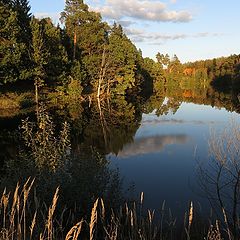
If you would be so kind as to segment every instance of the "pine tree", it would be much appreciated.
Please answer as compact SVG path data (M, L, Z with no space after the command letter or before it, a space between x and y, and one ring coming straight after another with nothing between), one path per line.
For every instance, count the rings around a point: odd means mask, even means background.
M22 54L25 50L25 44L18 39L20 35L21 31L20 27L19 27L17 19L17 15L15 11L13 11L10 4L5 4L2 2L0 2L0 27L1 25L0 32L0 60L1 58L0 67L0 71L1 75L0 82L2 83L13 82L19 79L21 73L19 68L20 68L22 61Z
M62 41L61 30L59 26L58 27L54 26L51 19L49 18L45 18L40 21L40 25L42 26L42 35L45 47L47 49L49 57L47 60L48 64L45 67L47 78L48 83L52 84L61 83L64 81L65 76L68 71L68 58L67 53L62 43Z
M21 30L21 37L26 44L30 42L31 38L31 30L30 26L31 16L30 10L31 8L29 5L29 4L28 0L13 0L12 4L13 8L13 9L17 14L17 16L18 24Z
M158 52L156 56L158 63L162 65L162 67L168 67L168 66L170 62L170 58L168 54L165 54L165 55Z
M168 85L170 85L175 88L180 87L178 86L180 83L181 78L183 75L183 67L180 61L176 55L175 54L169 63L168 68L168 76L167 74L168 80Z
M155 62L155 61L149 58L144 58L144 69L148 72L152 79L153 83L153 91L156 95L156 93L160 94L163 89L163 86L165 82L165 78L162 64L158 63L160 62Z
M79 39L79 32L78 28L84 23L88 20L88 5L84 4L82 0L66 0L65 10L61 13L61 20L65 25L68 34L71 38L73 42L73 52L72 59L75 60L77 52L77 43Z
M38 105L39 99L39 89L42 85L43 87L44 80L46 77L46 65L48 64L48 60L50 55L46 48L44 41L44 33L42 24L37 19L33 18L31 21L32 37L32 59L34 66L32 71L32 75L34 79L35 91L35 100L37 105Z
M111 92L118 94L125 95L127 90L131 89L138 86L138 83L136 78L137 72L137 68L139 53L135 46L132 43L126 36L123 32L121 25L114 24L112 31L109 37L109 60L108 58L109 65L107 74L111 87Z
M86 79L88 82L84 83L92 86L95 92L99 87L99 82L101 82L104 74L103 68L106 68L102 64L105 57L106 52L107 36L108 25L102 22L101 17L99 13L92 12L88 10L88 6L84 4L82 0L67 0L65 10L61 15L61 19L65 24L66 30L73 43L72 58L73 60L77 60L81 64L80 69L84 69L87 75L81 74L87 76Z
M1 76L1 83L14 82L20 79L25 79L29 78L30 74L30 70L31 66L28 52L28 48L31 36L30 28L29 26L30 16L29 12L30 8L27 4L27 1L6 1L0 0L0 21L1 25L0 34L0 52L1 62L0 66Z

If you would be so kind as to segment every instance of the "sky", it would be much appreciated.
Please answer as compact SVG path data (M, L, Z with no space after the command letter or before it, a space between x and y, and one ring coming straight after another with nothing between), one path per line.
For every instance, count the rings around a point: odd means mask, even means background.
M142 0L86 0L85 2L89 5L90 9L101 13L103 20L111 24L115 21L122 25L127 36L132 40L136 47L141 49L144 57L149 57L155 59L156 54L159 52L164 54L168 53L171 57L176 54L181 62L193 61L203 59L211 59L216 57L227 56L234 54L240 54L240 31L237 25L240 23L240 0ZM65 0L28 0L31 7L31 12L37 17L45 17L49 16L53 19L54 23L58 22L60 12L64 10Z

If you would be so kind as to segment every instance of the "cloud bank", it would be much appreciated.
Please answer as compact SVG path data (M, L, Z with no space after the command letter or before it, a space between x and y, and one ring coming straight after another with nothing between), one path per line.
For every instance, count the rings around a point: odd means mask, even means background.
M215 37L222 36L222 34L221 33L217 33L203 32L191 34L180 33L172 34L166 34L155 32L148 32L142 29L135 29L125 28L124 30L127 35L135 42L149 42L149 43L153 42L157 44L161 44L169 40L175 40L191 38L198 38L211 37Z
M183 10L179 11L171 10L167 9L167 5L159 1L143 0L106 0L104 4L101 6L93 8L93 10L100 12L104 17L109 19L120 20L126 17L129 17L134 19L151 21L162 22L188 22L192 20L192 16L190 12Z

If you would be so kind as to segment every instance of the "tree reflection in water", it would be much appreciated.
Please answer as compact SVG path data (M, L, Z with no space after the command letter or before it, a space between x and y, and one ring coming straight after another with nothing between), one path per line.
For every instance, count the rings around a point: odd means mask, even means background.
M51 121L53 122L52 135L45 144L44 148L37 147L38 151L39 159L41 159L41 155L40 150L44 152L45 160L42 162L32 155L33 149L26 148L23 143L23 139L18 136L17 124L10 129L1 130L1 136L0 140L1 152L1 189L5 187L10 188L15 187L16 182L21 181L21 182L29 176L36 177L36 185L39 195L46 201L50 201L52 197L50 193L54 192L57 186L60 186L61 196L60 202L64 205L78 207L77 211L83 212L83 209L89 209L93 202L97 197L101 197L105 198L105 203L109 202L109 206L113 207L118 205L123 200L123 196L121 186L121 181L118 171L110 168L106 156L111 153L116 155L123 154L123 150L143 154L137 149L142 147L147 140L149 149L160 148L169 143L181 143L188 142L187 137L182 135L174 136L165 136L149 139L135 139L135 149L127 149L134 140L135 135L141 123L143 113L150 113L154 110L157 115L169 114L169 112L176 113L182 102L190 102L201 104L213 105L219 107L224 107L229 110L239 112L239 104L234 96L222 95L207 89L186 91L180 88L174 91L166 88L163 96L157 93L148 99L137 101L128 101L122 96L106 101L79 104L78 102L72 102L63 106L49 106L49 111L52 117ZM67 144L64 148L59 138L61 134L58 129L62 129L62 125L65 121L69 123L70 127L70 143L71 149L70 154L67 154L70 148ZM35 120L33 132L35 135L37 126L37 121ZM51 158L49 153L54 152L54 158ZM45 126L51 127L50 123ZM6 122L9 122L8 117Z
M70 142L68 127L65 122L61 131L57 132L57 128L48 113L44 109L40 109L40 114L35 123L28 120L24 120L21 129L21 136L16 137L20 142L17 153L12 157L6 160L5 168L4 170L5 174L1 178L1 188L13 189L18 181L22 182L30 176L36 178L35 184L37 195L47 204L52 200L52 194L59 185L60 187L60 204L69 208L81 215L87 214L96 198L102 197L108 205L114 208L121 204L122 197L121 192L121 182L119 176L118 171L108 167L108 162L103 153L99 153L97 149L92 145L81 142L71 145Z

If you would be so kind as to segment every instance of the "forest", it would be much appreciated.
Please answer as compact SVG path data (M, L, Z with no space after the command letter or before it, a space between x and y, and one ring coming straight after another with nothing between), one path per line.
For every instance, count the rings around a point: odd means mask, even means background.
M184 219L174 218L171 210L165 207L165 199L160 210L160 218L154 219L154 210L144 209L144 192L140 193L140 200L133 197L126 196L122 188L122 180L118 169L109 167L109 156L119 156L126 145L133 143L137 132L142 124L143 116L154 113L157 117L176 113L183 102L209 106L219 109L223 108L228 112L240 113L240 54L234 54L230 56L182 63L176 55L170 56L159 49L154 59L144 56L124 32L124 28L117 22L111 25L103 20L100 13L91 11L89 6L81 0L66 0L58 25L54 24L51 18L35 18L28 0L0 0L0 166L0 239L68 239L104 239L108 240L121 239L144 239L148 240L179 239L239 239L240 225L238 217L240 198L239 190L240 166L234 159L239 159L239 130L223 138L227 143L216 141L219 146L211 156L217 167L217 187L221 217L208 219L199 215L193 216L198 209L191 200L184 214ZM176 142L188 142L188 136L171 134L151 137L149 142L154 146L154 140L160 140L170 145ZM225 186L234 197L230 200L235 203L229 206L228 201L225 202ZM141 147L146 139L137 140L138 153L142 151ZM211 182L215 175L206 174L202 179ZM225 161L223 150L230 154L230 162ZM134 186L128 186L127 192L132 194ZM160 125L172 120L164 119ZM231 181L225 181L229 174ZM185 121L174 120L178 124ZM221 162L216 161L220 154ZM220 183L224 183L223 188L219 187ZM203 124L199 119L197 125ZM163 144L157 147L164 148Z
M206 87L210 86L218 91L239 93L240 55L235 55L209 60L191 62L182 64L175 54L172 58L167 54L156 53L156 60L142 57L141 50L137 48L126 35L121 25L115 22L112 26L103 21L100 14L89 10L88 6L82 0L67 0L65 8L61 15L61 24L55 26L50 18L37 19L31 13L31 8L27 0L1 0L0 5L1 16L0 45L0 56L1 60L0 67L1 76L0 76L2 108L33 104L47 92L48 98L55 97L66 100L73 97L80 100L90 97L103 98L121 95L127 97L140 95L146 97L160 92L167 86L176 90L180 89ZM30 95L26 94L22 96L7 94L11 89L32 90ZM11 104L12 97L16 102Z

